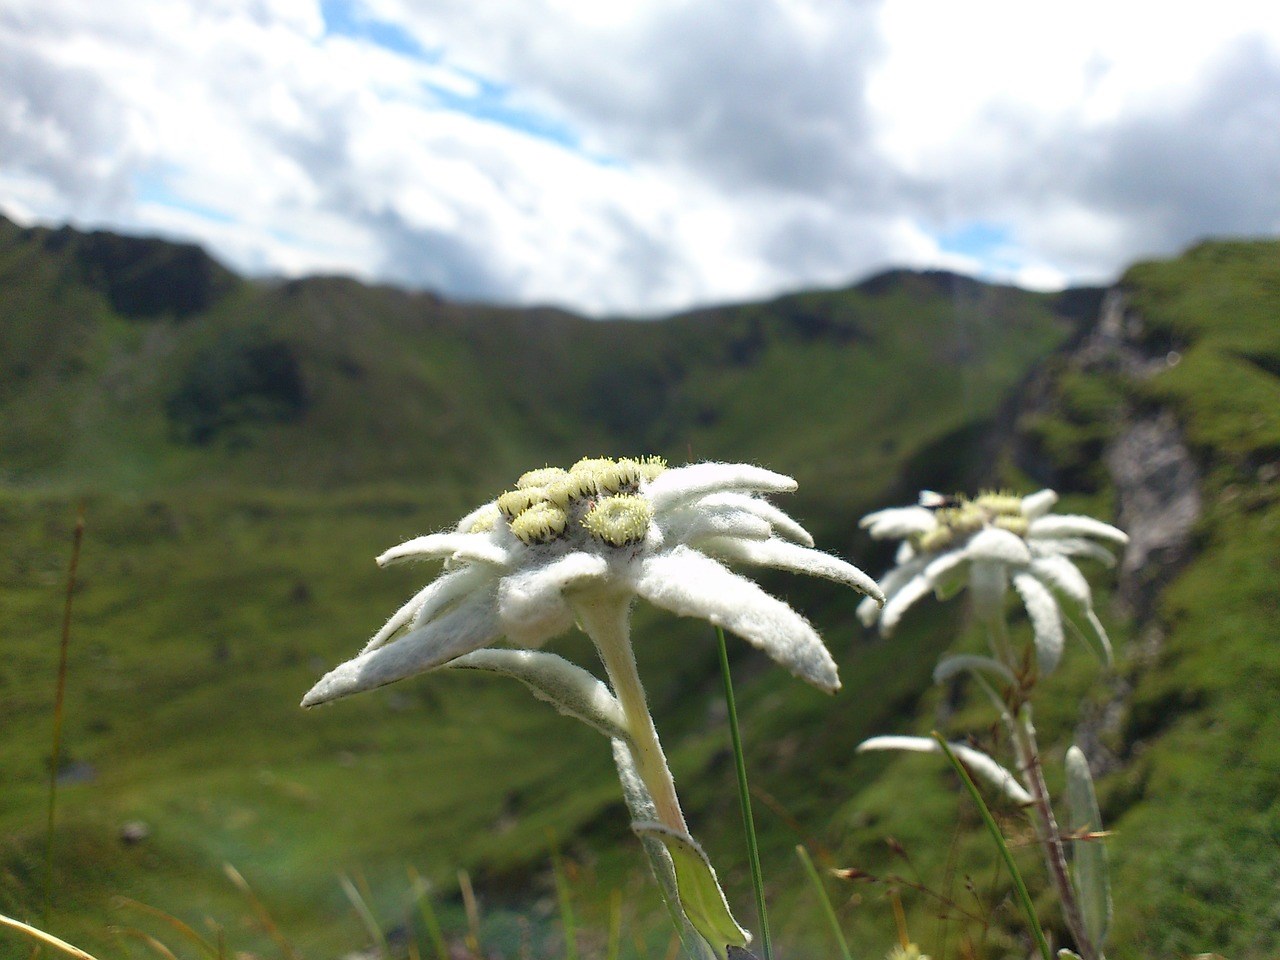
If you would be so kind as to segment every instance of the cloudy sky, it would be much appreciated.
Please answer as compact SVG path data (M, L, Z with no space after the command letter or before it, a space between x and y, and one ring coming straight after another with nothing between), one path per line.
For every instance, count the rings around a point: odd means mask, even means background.
M1119 0L1034 3L1017 0L117 0L5 0L0 9L0 210L22 222L65 223L197 239L227 263L252 274L344 273L439 291L457 298L564 305L592 313L651 313L852 280L887 265L943 266L1038 287L1107 280L1135 257L1173 252L1202 236L1280 233L1280 20L1270 0L1187 5Z

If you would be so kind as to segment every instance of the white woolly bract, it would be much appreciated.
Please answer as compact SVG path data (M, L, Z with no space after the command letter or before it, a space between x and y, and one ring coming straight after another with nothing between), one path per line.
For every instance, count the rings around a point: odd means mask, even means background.
M426 559L452 559L464 562L478 562L501 566L511 562L511 553L495 542L493 538L485 534L443 533L423 536L407 541L388 550L377 558L377 563L382 566L409 560Z
M772 527L768 522L754 513L732 506L718 505L706 506L702 500L671 510L655 519L664 543L682 543L696 545L705 538L724 536L739 538L766 539L772 534Z
M302 706L309 707L381 686L440 666L456 657L486 645L497 639L501 633L492 590L473 594L448 613L384 646L368 651L342 664L321 678L303 699Z
M1038 664L1041 673L1047 675L1055 669L1060 661L1064 646L1064 634L1061 616L1058 605L1049 589L1038 579L1029 573L1022 572L1013 574L1012 583L1022 600L1032 626Z
M723 537L715 537L703 542L702 547L708 553L723 558L823 577L850 586L883 604L884 596L874 580L858 568L834 556L777 538L761 541L746 541Z
M778 493L795 491L797 485L795 480L767 469L746 464L699 463L682 467L669 469L641 488L657 513L667 510L676 504L709 494L721 492L747 492Z
M971 561L985 561L1011 565L1020 565L1028 563L1031 559L1031 553L1025 541L1020 537L1008 531L991 527L987 527L974 534L964 549L964 556Z
M1129 539L1128 535L1114 526L1087 516L1077 515L1046 515L1030 521L1027 532L1028 538L1065 537L1094 537L1123 545L1128 543Z
M877 539L902 539L929 532L937 528L938 524L934 511L921 506L904 507L884 509L865 516L859 521L859 526L867 530L871 536Z
M452 603L471 592L478 584L490 578L483 567L465 567L459 570L448 572L429 584L402 606L370 640L361 652L366 652L381 646L399 630L409 624L416 626L428 621Z
M588 581L603 579L608 573L608 563L598 555L576 551L542 566L536 566L502 578L498 590L498 608L504 632L513 642L528 646L538 646L570 628L574 619L572 611L564 596L564 590Z
M964 744L949 742L949 747L966 767L1018 805L1025 806L1033 802L1031 795L1017 780L1012 773L986 754ZM879 736L868 739L857 747L857 752L890 750L941 754L941 746L931 738L904 736Z
M1045 489L1023 497L1021 507L1023 515L1029 519L1035 519L1048 513L1058 501L1058 494L1050 489Z
M776 534L807 547L814 547L814 540L807 530L784 511L765 499L747 494L728 492L721 492L704 496L698 502L699 507L706 508L732 507L753 514L768 523Z
M471 669L491 672L511 677L523 683L540 699L550 703L560 712L586 723L612 739L629 737L621 706L605 684L587 671L554 654L538 651L498 649L480 649L452 660L446 665L451 669Z
M836 692L840 685L835 664L819 637L806 620L784 603L766 593L751 580L733 573L714 560L688 547L678 546L672 550L644 559L634 580L635 592L648 601L681 616L694 616L708 621L738 635L763 651L798 677L828 692Z

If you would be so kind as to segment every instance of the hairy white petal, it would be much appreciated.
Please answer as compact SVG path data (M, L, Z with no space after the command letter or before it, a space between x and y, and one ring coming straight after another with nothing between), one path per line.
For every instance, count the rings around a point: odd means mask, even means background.
M704 507L701 501L675 509L658 517L657 522L662 533L664 542L673 543L698 544L704 538L721 536L750 538L764 540L772 534L772 528L768 522L754 513L734 507L724 506Z
M1026 542L1014 533L994 527L988 527L979 531L969 540L964 549L965 554L970 560L996 562L1005 564L1020 565L1030 562L1031 554Z
M766 593L755 583L730 571L714 560L686 547L680 546L669 552L644 559L634 581L636 592L651 603L682 616L700 617L741 636L799 677L829 693L840 687L836 665L817 634L806 620L784 603Z
M899 545L895 554L895 563L900 565L907 563L916 557L916 551L912 544L909 540L904 540Z
M760 467L746 464L700 463L664 471L643 488L655 511L661 513L678 503L708 494L723 491L758 492L790 492L795 490L797 485L794 479Z
M998 677L1011 685L1017 684L1016 678L1009 668L994 658L980 655L958 654L956 655L944 655L935 668L933 675L935 683L945 683L962 671L983 671Z
M448 572L430 583L402 606L370 640L361 652L367 652L383 645L401 628L411 623L416 627L429 620L447 606L473 590L481 583L492 578L492 574L488 568L481 566L467 566L457 570Z
M1057 555L1072 557L1084 557L1096 560L1108 568L1115 567L1116 558L1107 548L1093 541L1081 538L1044 538L1031 540L1028 544L1034 557Z
M942 583L956 570L969 560L969 555L965 549L961 548L947 551L936 556L927 562L922 571L924 576L930 583L935 588Z
M504 632L515 643L530 646L537 646L572 627L573 615L562 594L565 589L588 580L604 577L608 572L608 563L601 556L580 552L569 553L553 562L502 578L498 594L498 608Z
M455 658L492 642L499 634L495 600L490 591L473 596L445 615L401 637L394 642L359 655L331 671L320 680L303 699L302 706L308 707L381 686L440 666Z
M879 587L871 577L853 565L831 555L775 538L763 541L747 541L718 537L705 542L702 547L714 556L823 577L851 587L884 603L884 597Z
M1129 538L1127 534L1111 525L1091 517L1080 515L1049 515L1032 520L1028 527L1027 535L1029 538L1094 537L1122 545L1128 543Z
M1069 608L1062 611L1066 620L1102 663L1110 665L1112 661L1112 648L1105 630L1093 611L1091 591L1086 579L1069 559L1063 556L1047 556L1034 559L1029 569L1032 574L1066 602Z
M1046 676L1055 669L1060 661L1064 646L1064 631L1059 607L1050 590L1038 579L1030 573L1020 572L1013 575L1012 582L1021 597L1033 629L1035 645L1040 672Z
M889 508L866 515L859 522L859 526L867 530L871 537L878 539L901 539L929 532L937 528L938 522L934 512L921 506Z
M1032 561L1029 567L1030 572L1056 592L1079 607L1092 609L1091 590L1087 581L1081 572L1068 558L1059 555L1038 557Z
M1017 780L1012 773L984 753L960 743L949 742L950 748L967 768L994 787L1015 803L1023 806L1030 805L1033 801L1031 795ZM892 750L942 754L940 745L931 738L903 736L880 736L868 739L857 747L857 752Z
M1048 513L1057 502L1059 498L1057 493L1050 489L1044 489L1023 497L1021 505L1022 513L1029 519L1035 519Z
M933 589L933 584L921 573L917 573L893 592L886 591L887 599L880 613L879 621L881 633L886 636L890 635L906 611L920 599L929 594Z
M442 558L504 566L510 563L511 557L508 551L494 542L487 534L438 533L415 538L390 549L377 558L377 563L381 566L408 560Z
M580 720L613 739L628 738L626 722L621 706L605 684L587 671L554 654L528 650L482 649L454 659L447 665L449 669L471 669L487 671L511 677L525 684L537 698L550 703L560 712Z
M729 492L722 492L709 495L697 501L694 505L696 508L729 506L752 513L767 522L773 529L774 533L807 547L814 547L813 537L797 522L784 511L763 498L748 494Z

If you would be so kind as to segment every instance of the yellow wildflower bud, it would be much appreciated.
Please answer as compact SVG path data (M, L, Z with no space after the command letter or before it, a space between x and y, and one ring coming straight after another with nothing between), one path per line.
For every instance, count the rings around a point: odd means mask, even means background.
M564 510L549 502L543 500L531 505L511 521L511 528L514 535L526 544L545 543L564 533L567 526L568 518Z
M497 498L496 504L499 510L509 521L514 519L535 504L547 499L544 488L530 487L532 488L516 489L505 492Z
M523 489L544 487L555 481L568 476L568 472L559 467L547 466L526 472L516 481L516 489Z
M602 498L595 503L582 520L583 525L591 535L605 542L618 547L644 540L652 517L652 507L644 497L630 494L620 494Z

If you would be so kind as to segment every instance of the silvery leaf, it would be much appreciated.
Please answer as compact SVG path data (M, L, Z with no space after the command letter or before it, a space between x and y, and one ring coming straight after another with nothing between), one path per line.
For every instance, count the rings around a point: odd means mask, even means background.
M969 769L1005 795L1009 799L1022 806L1031 805L1032 797L1010 772L986 754L964 744L948 743L953 752ZM931 738L908 736L880 736L868 739L857 747L857 752L884 750L897 750L926 753L941 753L941 746Z
M1107 854L1104 842L1100 839L1073 840L1073 878L1086 930L1096 949L1100 951L1108 931L1112 910ZM1102 832L1102 821L1086 757L1078 747L1073 745L1066 754L1068 827L1072 834L1090 834Z

